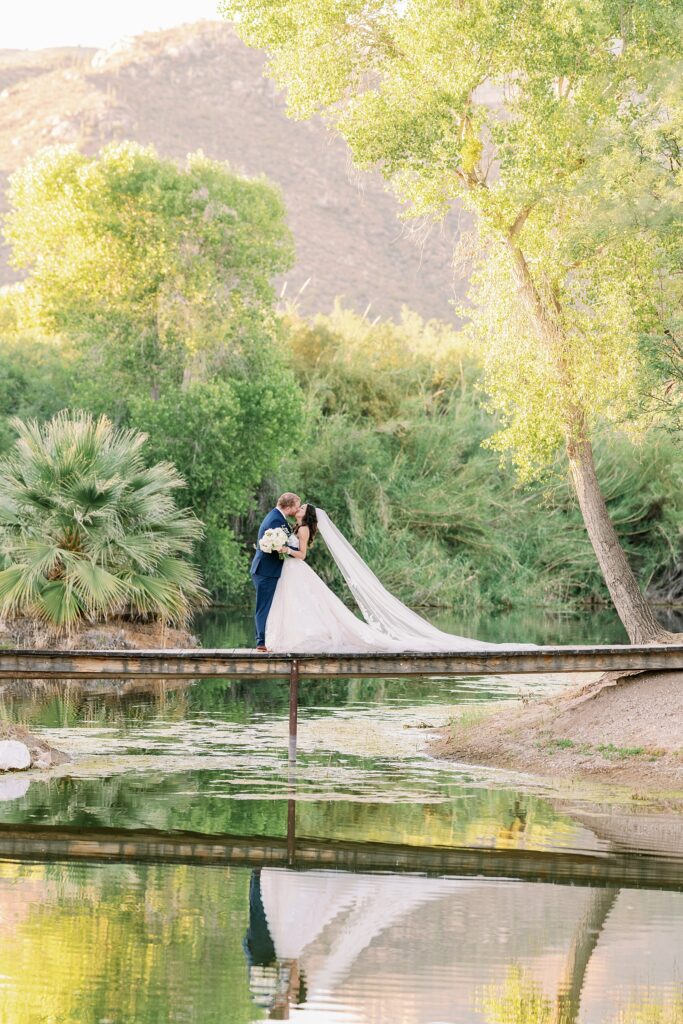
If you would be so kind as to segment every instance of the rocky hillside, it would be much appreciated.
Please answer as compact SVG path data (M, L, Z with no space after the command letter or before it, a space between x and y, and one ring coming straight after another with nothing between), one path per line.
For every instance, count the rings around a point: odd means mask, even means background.
M395 315L404 302L426 316L453 317L450 301L463 290L463 281L454 281L450 265L457 218L428 232L397 220L398 205L378 177L354 172L344 144L330 135L319 122L295 122L286 118L283 98L262 74L263 55L246 47L226 23L201 22L124 41L106 52L80 48L39 51L0 51L0 191L14 168L45 145L72 144L92 153L107 141L125 139L154 144L161 154L179 159L197 148L249 175L264 174L282 187L297 245L298 263L282 284L288 297L297 297L303 311L327 311L336 294L361 313L370 304L370 315ZM0 284L16 279L3 254L0 258Z

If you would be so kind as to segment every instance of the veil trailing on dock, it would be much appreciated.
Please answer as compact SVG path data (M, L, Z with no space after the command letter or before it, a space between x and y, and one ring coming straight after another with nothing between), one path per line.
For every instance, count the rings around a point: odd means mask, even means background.
M324 510L316 508L318 530L342 574L368 625L385 636L400 643L405 651L418 652L450 652L460 650L471 650L534 649L534 644L495 644L443 632L406 606L387 590L353 547L334 524Z

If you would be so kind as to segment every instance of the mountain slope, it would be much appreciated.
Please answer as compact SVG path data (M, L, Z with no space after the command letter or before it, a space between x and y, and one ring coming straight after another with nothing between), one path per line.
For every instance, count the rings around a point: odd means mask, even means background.
M359 174L352 169L345 145L328 133L320 122L293 122L285 116L283 98L263 75L263 55L246 47L226 23L201 22L124 41L106 52L80 48L38 51L0 51L0 190L10 172L45 145L74 144L90 154L110 140L131 139L156 146L160 154L179 159L200 148L211 158L227 160L235 170L251 175L264 174L282 187L297 248L297 265L282 283L289 298L298 296L302 311L327 311L335 295L343 295L345 303L362 312L369 305L371 315L395 315L404 302L426 316L453 319L451 300L463 291L464 281L454 281L450 263L458 222L455 216L428 232L398 221L399 207L377 175ZM0 284L16 279L3 254L0 264Z

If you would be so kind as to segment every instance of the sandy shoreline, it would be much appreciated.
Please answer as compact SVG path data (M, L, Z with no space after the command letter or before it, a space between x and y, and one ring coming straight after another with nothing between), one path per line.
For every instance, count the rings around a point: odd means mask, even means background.
M631 787L635 796L659 792L678 797L683 805L683 672L659 672L617 677L607 675L567 692L508 706L503 713L494 706L472 712L463 708L429 745L429 752L439 758L527 772L549 777L585 779Z

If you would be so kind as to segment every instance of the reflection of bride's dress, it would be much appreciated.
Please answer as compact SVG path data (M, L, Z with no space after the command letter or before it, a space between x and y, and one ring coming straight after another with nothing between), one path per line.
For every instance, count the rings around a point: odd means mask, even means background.
M266 624L266 646L273 652L308 653L352 653L447 652L530 648L535 645L493 644L442 632L408 608L386 590L352 546L337 529L323 510L317 509L319 532L340 569L366 621L362 621L342 602L305 561L297 558L286 558ZM289 546L298 547L298 539L293 535Z

